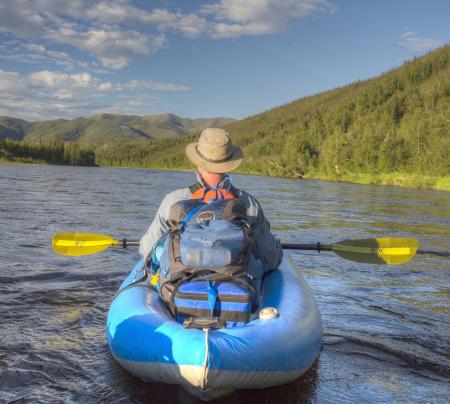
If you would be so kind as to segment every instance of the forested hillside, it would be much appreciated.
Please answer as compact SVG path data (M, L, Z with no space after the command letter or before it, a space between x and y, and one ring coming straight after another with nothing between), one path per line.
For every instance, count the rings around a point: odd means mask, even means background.
M86 144L97 144L121 141L142 141L179 136L193 133L210 126L221 126L234 121L230 118L222 118L196 119L182 118L172 114L140 116L103 114L89 118L78 118L70 120L61 119L35 122L29 122L19 119L7 117L0 117L0 140L6 138L31 142L48 141L57 137L67 141L77 140Z
M5 161L10 162L23 163L46 164L72 165L95 166L95 155L94 151L80 147L79 141L64 142L61 137L56 137L50 141L30 142L15 141L10 139L0 140L0 163Z
M441 178L450 175L450 46L446 46L410 62L379 77L302 99L226 126L236 143L243 147L245 158L240 170L242 172L277 176L322 178L363 182L389 183L417 186L434 186L441 180L441 187L450 187L449 178ZM170 168L184 168L190 167L183 153L184 145L197 137L192 136L147 144L105 145L96 151L97 160L100 164Z

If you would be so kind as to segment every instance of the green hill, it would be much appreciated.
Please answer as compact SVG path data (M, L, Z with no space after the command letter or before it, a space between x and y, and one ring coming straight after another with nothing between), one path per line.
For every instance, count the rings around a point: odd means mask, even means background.
M248 157L241 168L246 171L285 176L307 175L337 178L361 174L373 175L400 172L442 176L450 174L450 46L446 46L421 58L409 62L400 67L374 79L356 83L321 94L303 99L236 123L227 127L238 143L242 145Z
M420 58L415 59L374 79L358 82L284 105L226 126L227 130L232 134L234 142L243 148L245 158L239 172L277 176L315 178L442 188L450 189L450 46L447 45ZM96 150L96 161L101 164L163 168L188 168L189 164L183 153L184 145L197 137L190 136L177 139L156 141L151 144L136 144L108 145Z
M47 141L59 137L66 141L72 141L77 140L84 144L95 144L122 141L142 141L186 135L199 131L211 125L221 126L234 121L230 118L195 119L182 118L172 114L141 116L103 114L89 118L78 118L70 120L61 119L36 122L31 122L9 117L0 117L0 140L8 138L15 140L22 140L34 142L41 141Z
M14 140L22 140L25 136L26 131L29 127L30 123L26 121L20 119L7 117L3 116L0 116L0 140L8 138Z

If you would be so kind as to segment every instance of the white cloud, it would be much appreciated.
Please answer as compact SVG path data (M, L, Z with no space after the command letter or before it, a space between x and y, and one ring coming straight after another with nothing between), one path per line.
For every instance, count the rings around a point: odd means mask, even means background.
M217 20L227 20L237 22L261 22L263 21L272 25L276 25L282 22L308 17L319 12L331 12L336 9L328 0L248 0L244 1L238 0L221 0L219 3L203 6L201 10L205 13L213 14Z
M58 29L49 29L46 37L57 43L73 45L79 49L97 56L104 67L114 69L120 69L127 65L130 60L135 57L148 55L152 51L161 46L164 42L164 38L159 35L153 39L136 31L123 31L111 26L105 25L99 28L93 28L83 32L78 30L74 24L66 24Z
M407 49L414 52L426 52L438 47L443 44L441 41L429 38L419 38L414 31L407 31L402 34L399 41L397 42L397 46Z
M93 68L86 63L75 59L65 52L46 49L46 47L40 44L30 43L20 43L18 44L14 43L9 46L4 46L0 55L0 59L9 60L22 63L33 64L46 64L53 63L64 68L65 70L72 71L77 67L90 70L94 72L98 69ZM102 71L102 73L107 73L107 71Z
M103 91L121 91L123 88L124 87L120 84L115 84L108 82L103 82L98 85L98 90Z
M42 37L45 33L45 25L46 21L44 17L39 14L31 5L29 1L19 0L14 1L4 1L0 2L0 32L9 32L21 38L37 37Z
M99 26L89 20L95 17L95 13L90 18L90 12L102 4L96 5L85 0L75 0L68 2L61 0L17 0L0 3L0 32L7 32L21 38L28 38L66 45L71 45L81 50L97 56L104 67L112 69L120 69L127 65L132 58L147 55L158 48L165 45L165 37L160 34L154 36L147 33L122 28L118 26L104 25ZM73 18L81 20L81 24L72 21ZM121 3L125 6L126 2L117 2ZM82 28L87 24L88 28ZM29 49L36 52L36 49Z
M211 24L204 18L194 14L190 14L188 15L179 15L176 22L171 28L176 31L180 32L185 36L191 38L197 38L203 36L212 36L213 29Z
M84 89L93 85L96 81L91 75L87 73L75 74L70 75L65 73L46 71L41 71L32 73L28 77L31 85L39 87L51 88L69 90Z
M191 87L186 86L182 85L178 85L169 83L161 83L149 81L141 80L131 80L126 83L126 87L132 89L144 89L160 91L167 91L171 92L176 91L190 91Z
M46 49L43 45L37 44L24 44L23 47L29 51L33 53L40 54L40 55L45 54L46 50Z
M224 38L275 33L283 30L296 21L316 15L333 12L336 7L326 0L221 0L215 3L201 6L197 11L187 14L178 10L172 11L160 8L149 10L135 6L128 0L93 1L86 0L13 0L0 2L0 32L7 32L17 37L45 41L49 43L73 46L82 51L97 57L103 67L110 69L120 69L129 64L132 59L145 56L166 45L165 32L172 31L191 38L208 37L219 39ZM39 48L30 49L35 55L39 54ZM60 59L59 65L64 62Z
M327 0L248 0L244 1L238 0L221 0L219 3L206 5L201 8L201 12L206 15L212 15L217 23L212 24L213 37L222 38L233 36L250 35L259 35L273 33L281 31L285 29L292 23L299 20L324 13L333 13L337 8Z
M175 84L146 81L130 81L126 83L114 83L102 81L88 73L82 73L72 74L45 70L34 72L28 75L22 75L16 72L4 71L0 70L0 115L12 116L34 120L38 119L69 118L80 116L87 116L97 113L105 112L130 113L145 113L146 102L153 103L155 99L153 93L147 90L160 91L189 91L189 87Z
M94 4L89 8L86 9L85 16L89 19L96 20L103 23L113 24L128 21L134 21L151 24L155 24L161 27L167 27L176 22L178 13L171 12L163 9L155 9L151 11L147 11L133 6L126 1L101 1L101 2Z

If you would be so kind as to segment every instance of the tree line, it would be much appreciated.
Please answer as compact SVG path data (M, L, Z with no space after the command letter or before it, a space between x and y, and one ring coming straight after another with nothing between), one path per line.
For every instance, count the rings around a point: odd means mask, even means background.
M78 141L65 142L61 136L56 136L52 139L47 141L41 141L36 142L16 141L8 139L0 140L0 158L7 161L28 162L44 162L50 164L60 164L75 165L92 166L96 165L95 160L95 154L94 150L85 149L81 147Z

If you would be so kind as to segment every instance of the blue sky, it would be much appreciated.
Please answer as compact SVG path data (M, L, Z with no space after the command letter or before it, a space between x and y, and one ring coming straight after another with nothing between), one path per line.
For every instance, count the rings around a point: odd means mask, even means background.
M239 119L311 94L377 75L440 46L450 42L450 1L380 0L238 0L171 1L117 0L103 1L77 0L1 0L0 8L0 114L31 120L79 117L105 113L148 115L168 112L187 117L229 116Z

